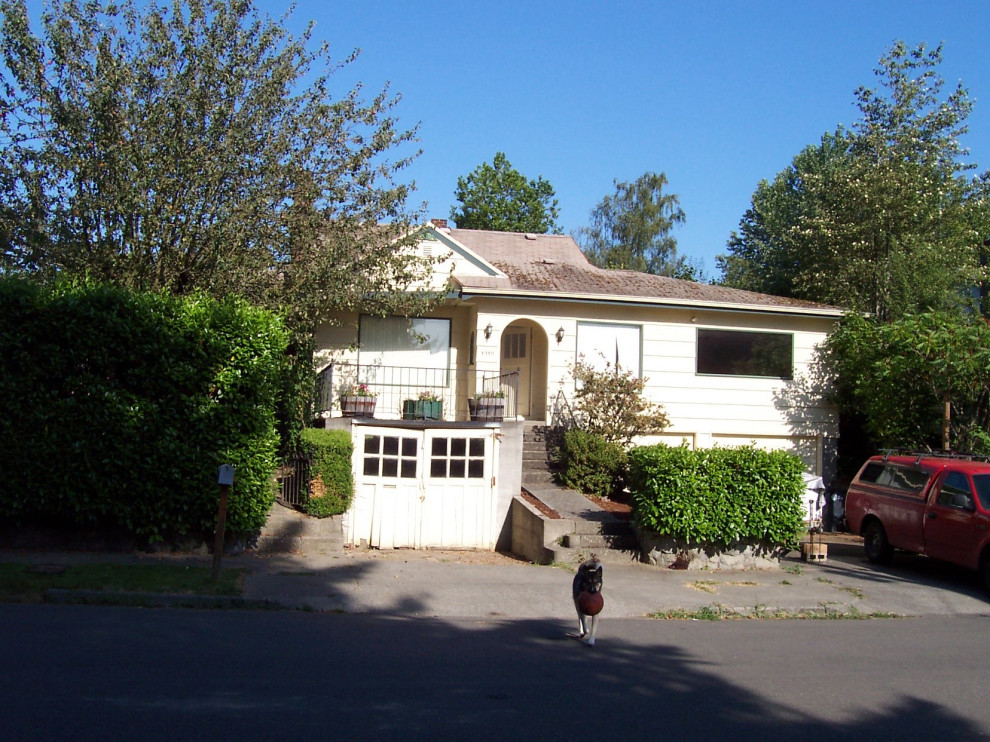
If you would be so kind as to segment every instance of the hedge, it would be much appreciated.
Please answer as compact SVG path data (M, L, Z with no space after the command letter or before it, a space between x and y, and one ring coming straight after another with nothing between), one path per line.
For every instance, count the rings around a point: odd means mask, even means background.
M231 534L261 527L274 498L272 475L276 465L275 402L286 371L287 332L280 318L235 299L220 301L199 297L181 299L102 286L63 283L48 287L20 278L0 278L0 441L0 520L14 524L28 520L56 520L80 527L117 526L147 540L208 535L214 528L218 494L217 467L227 462L237 468L226 521Z
M628 481L638 524L645 529L694 543L709 543L725 547L744 541L783 545L793 544L802 525L803 464L797 456L781 451L764 451L751 447L690 450L685 446L673 447L659 444L630 451Z
M309 515L322 518L344 513L350 506L354 490L352 467L353 444L349 430L332 430L313 428L306 428L301 433L300 447L312 460L310 497L304 508Z

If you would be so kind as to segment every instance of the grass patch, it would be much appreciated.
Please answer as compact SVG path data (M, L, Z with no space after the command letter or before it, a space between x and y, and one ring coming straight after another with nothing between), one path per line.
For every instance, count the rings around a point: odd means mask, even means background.
M854 620L901 618L895 614L880 611L867 613L862 612L852 607L845 611L840 611L825 605L812 609L794 611L757 606L747 611L739 611L720 604L713 604L696 610L670 609L655 612L648 617L659 620L705 620L709 621L734 620Z
M49 565L34 565L15 563L1 563L0 568L0 602L42 602L46 590L54 588L72 590L93 590L109 592L194 595L241 596L243 569L223 569L217 584L212 581L210 568L184 565L142 564L115 565L111 564L91 564L69 565L63 568Z
M782 567L782 570L791 574L796 575L800 575L803 573L803 569L801 565L790 565Z
M717 582L710 580L699 580L688 584L688 586L700 591L712 594L717 593Z

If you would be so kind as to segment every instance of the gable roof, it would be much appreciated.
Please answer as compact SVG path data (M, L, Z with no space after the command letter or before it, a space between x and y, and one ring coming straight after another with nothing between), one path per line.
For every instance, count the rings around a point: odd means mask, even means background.
M590 264L574 240L566 235L530 234L460 229L440 230L499 270L504 276L461 275L456 269L453 276L463 297L489 295L561 299L582 301L669 305L674 306L804 314L839 317L843 313L840 308L805 301L632 271L602 269Z

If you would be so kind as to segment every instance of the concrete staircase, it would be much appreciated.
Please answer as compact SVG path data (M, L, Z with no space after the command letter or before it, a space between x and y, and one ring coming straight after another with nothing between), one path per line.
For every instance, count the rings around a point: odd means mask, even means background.
M543 425L534 423L525 425L523 439L522 489L554 510L564 519L570 521L569 532L544 547L552 554L552 561L560 563L577 563L595 554L604 562L630 562L641 561L638 541L628 521L618 518L579 493L557 484L555 480L556 466L551 460L551 452L554 445L554 432Z
M306 555L328 554L343 551L344 541L341 516L319 519L308 516L292 508L276 502L271 511L267 521L259 536L256 547L259 553L298 553Z

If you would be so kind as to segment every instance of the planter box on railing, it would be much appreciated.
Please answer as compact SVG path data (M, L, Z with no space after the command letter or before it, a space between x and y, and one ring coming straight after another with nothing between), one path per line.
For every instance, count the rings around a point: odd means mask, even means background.
M374 417L377 399L375 397L348 395L340 397L341 409L342 415L346 417Z
M443 401L419 400L404 400L403 406L402 418L406 420L424 419L425 420L441 420L443 416Z
M468 399L470 417L471 421L503 422L504 412L505 402L504 398L492 397L480 397Z

